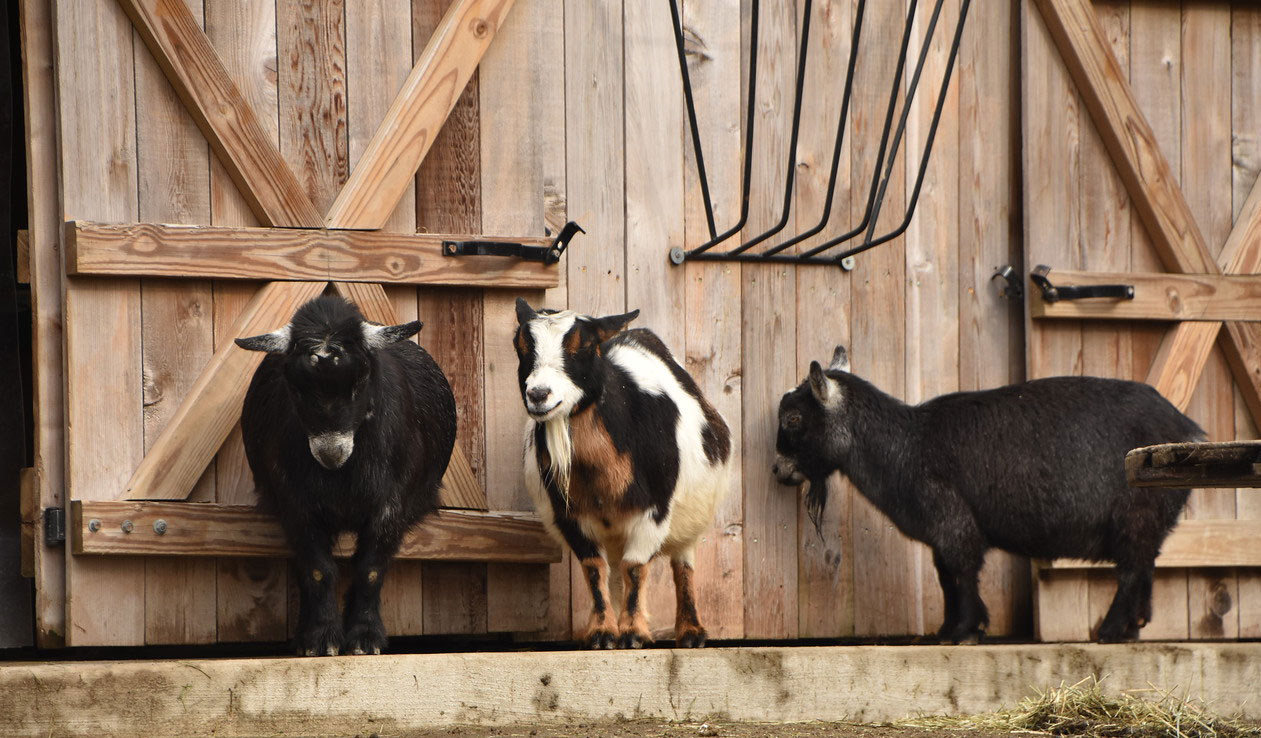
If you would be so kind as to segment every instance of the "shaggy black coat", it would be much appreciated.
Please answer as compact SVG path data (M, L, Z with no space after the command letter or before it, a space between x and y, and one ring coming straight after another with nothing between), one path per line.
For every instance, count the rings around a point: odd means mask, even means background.
M243 440L262 509L277 515L294 552L301 603L296 647L301 654L378 653L387 641L379 613L379 595L387 567L409 529L438 505L438 490L457 436L454 396L442 371L426 351L405 338L419 331L420 322L387 328L387 346L368 345L358 309L340 298L324 297L306 304L294 315L284 349L271 352L257 369L245 398L242 419ZM336 598L337 568L330 553L340 532L355 532L357 540L344 620L338 617ZM353 450L339 468L328 468L317 460L310 439L320 433L353 431Z
M1151 444L1202 440L1204 431L1146 384L1093 377L1053 377L986 391L953 393L910 407L845 370L824 371L815 363L809 379L781 399L776 474L784 484L810 480L808 502L816 518L826 501L826 476L838 469L905 534L930 546L944 592L946 613L940 636L956 642L978 638L989 620L976 586L985 551L993 547L1027 556L1045 558L1074 557L1117 564L1118 592L1097 634L1102 641L1132 639L1151 617L1151 583L1155 558L1186 502L1188 489L1131 489L1125 480L1124 457L1130 449Z

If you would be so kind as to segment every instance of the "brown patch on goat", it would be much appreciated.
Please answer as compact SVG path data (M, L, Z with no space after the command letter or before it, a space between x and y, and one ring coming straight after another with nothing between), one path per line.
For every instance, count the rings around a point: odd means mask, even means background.
M623 562L621 566L625 599L625 605L618 622L620 634L620 645L625 648L636 648L652 643L653 639L648 626L646 608L644 604L642 588L648 576L647 564L636 564Z
M695 603L693 579L693 567L689 564L672 559L671 564L676 594L676 615L675 630L676 646L681 647L702 647L707 639L707 633L700 623Z
M587 515L616 525L620 503L633 478L633 470L630 455L617 449L601 417L591 408L570 417L570 427L573 446L573 470L571 475L570 498L577 515Z
M569 354L576 354L581 347L582 339L581 330L576 326L564 337L563 347L565 352Z
M527 352L528 348L525 338L525 329L523 328L517 331L515 338L515 344L518 354L524 354Z
M617 623L612 612L611 599L608 586L608 565L602 557L592 557L580 561L586 577L592 598L592 611L581 639L593 648L611 648L615 643L618 633Z

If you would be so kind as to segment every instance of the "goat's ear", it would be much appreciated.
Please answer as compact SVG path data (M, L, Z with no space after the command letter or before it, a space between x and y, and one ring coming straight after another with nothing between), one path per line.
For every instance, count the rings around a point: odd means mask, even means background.
M819 362L812 360L809 371L809 379L812 392L821 405L825 407L832 407L839 401L841 390L839 384L833 379L827 376Z
M524 298L518 297L516 301L516 313L519 324L524 324L535 318L537 313L527 302Z
M253 351L261 351L269 353L283 353L289 346L291 330L290 326L286 326L273 332L250 337L236 338L234 342L242 349Z
M410 338L420 332L423 326L423 322L418 320L398 325L388 326L377 325L366 322L361 323L365 344L371 349L379 349L396 342Z
M637 309L624 314L608 316L592 320L592 324L596 331L598 338L598 342L603 343L626 328L629 324L638 317L640 311Z
M847 352L843 345L836 345L829 368L831 370L838 370L848 372L850 371L850 364Z

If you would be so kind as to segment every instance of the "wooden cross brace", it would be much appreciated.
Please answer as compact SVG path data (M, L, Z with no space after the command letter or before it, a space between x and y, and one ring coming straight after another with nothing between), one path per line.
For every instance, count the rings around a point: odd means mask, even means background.
M1221 286L1220 275L1261 275L1261 186L1254 186L1218 258L1214 259L1147 121L1138 106L1130 86L1109 47L1104 31L1088 0L1034 0L1077 87L1158 254L1168 271L1200 277ZM1164 318L1181 320L1163 340L1146 380L1179 409L1186 409L1223 324L1220 320L1186 320L1180 317ZM1261 422L1261 334L1256 324L1232 319L1227 322L1220 343L1252 417ZM1249 279L1247 289L1255 289L1255 283ZM1125 275L1121 281L1137 276Z
M515 0L455 0L451 4L327 216L320 214L266 133L183 0L118 0L261 224L289 229L381 229L405 192L438 133ZM185 499L238 420L246 388L262 356L234 348L231 338L270 331L286 322L300 305L323 292L331 282L323 281L276 281L266 284L248 304L120 495L127 499ZM457 445L444 482L444 505L484 507L484 497L467 461ZM381 283L332 281L337 292L357 303L367 319L386 324L398 322Z

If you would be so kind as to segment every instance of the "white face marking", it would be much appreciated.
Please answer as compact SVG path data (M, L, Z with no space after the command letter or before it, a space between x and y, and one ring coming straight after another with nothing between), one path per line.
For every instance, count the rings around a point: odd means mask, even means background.
M561 415L568 416L582 398L583 392L564 371L564 337L577 321L578 316L570 310L553 314L540 315L529 322L528 327L534 342L534 364L525 382L526 402L527 410L535 421L543 422Z
M326 469L335 470L340 468L352 454L354 445L354 431L345 431L343 432L329 432L308 436L309 448L314 458Z

